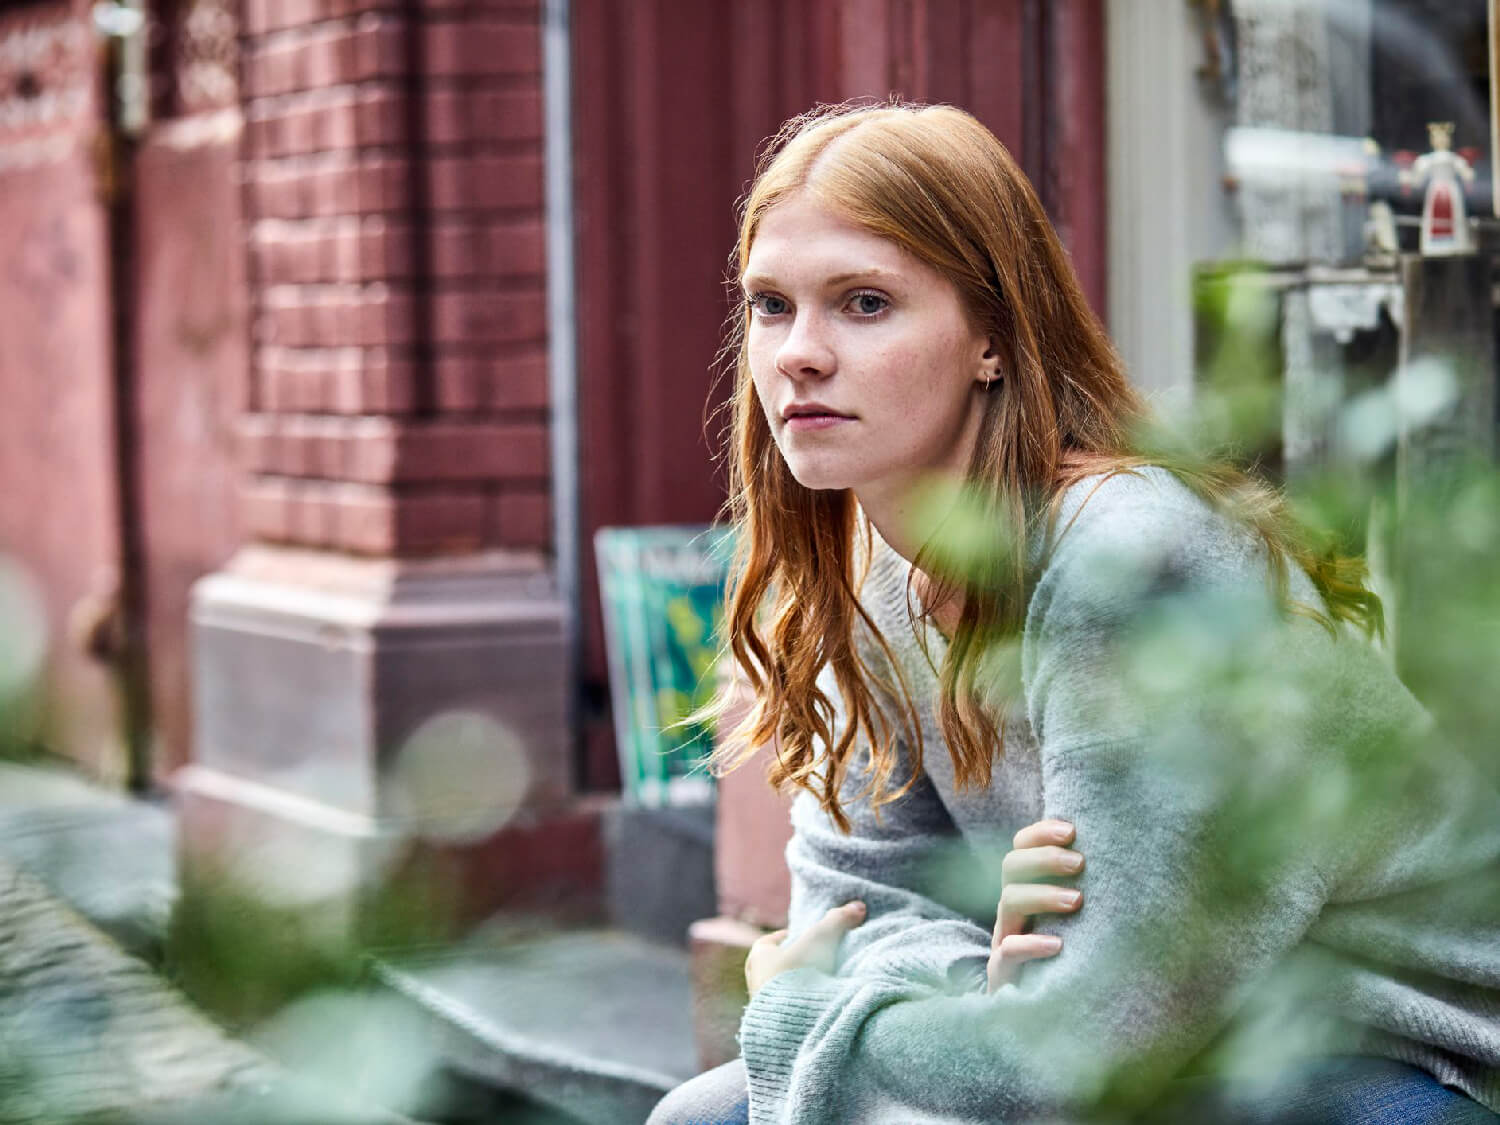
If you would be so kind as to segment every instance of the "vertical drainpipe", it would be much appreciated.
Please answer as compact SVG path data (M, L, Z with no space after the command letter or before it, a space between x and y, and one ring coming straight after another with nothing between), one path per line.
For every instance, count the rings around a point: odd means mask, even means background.
M100 184L107 215L110 325L113 361L112 395L115 435L114 463L120 536L116 639L107 655L115 665L126 757L126 786L142 793L152 788L151 734L152 723L146 628L145 552L143 539L138 450L141 437L137 424L136 315L138 304L134 286L138 256L135 234L135 155L149 121L149 78L146 35L148 16L146 0L123 0L97 3L90 14L98 44L106 110L105 132L100 136Z
M574 779L583 777L578 718L580 674L580 525L579 502L575 255L572 154L571 23L570 0L545 0L542 24L545 192L547 243L547 307L550 422L550 459L556 575L559 596L563 606L569 742L574 754Z

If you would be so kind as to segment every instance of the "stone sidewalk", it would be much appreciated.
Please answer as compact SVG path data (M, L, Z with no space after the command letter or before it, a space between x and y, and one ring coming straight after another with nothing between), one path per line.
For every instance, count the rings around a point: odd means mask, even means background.
M164 808L99 788L61 767L0 762L0 1122L55 1125L108 1122L112 1125L224 1122L260 1125L398 1123L407 1119L345 1102L341 1094L298 1078L254 1048L228 1035L173 988L159 971L164 934L175 895L172 818Z
M374 958L367 986L312 993L233 1039L171 987L163 973L164 936L176 896L173 819L167 807L100 789L66 769L0 762L0 1123L162 1125L394 1122L409 1120L353 1104L386 1106L450 1125L639 1125L662 1093L696 1071L688 953L678 945L618 929L571 931L498 917L454 945ZM625 923L692 917L691 904L668 901L640 873L673 870L682 878L711 859L710 844L697 842L707 858L686 856L679 836L622 812L610 835L616 852L636 867L636 878L612 878Z
M339 1104L328 1092L305 1087L256 1051L231 1038L191 1006L145 962L129 954L31 876L0 859L0 1119L8 1123L60 1123L106 1121L142 1125L172 1122L260 1122L396 1123L402 1118Z
M0 760L0 859L29 874L129 951L157 965L162 960L162 944L176 893L173 823L170 813L159 803L135 799L93 784L61 765L18 763Z

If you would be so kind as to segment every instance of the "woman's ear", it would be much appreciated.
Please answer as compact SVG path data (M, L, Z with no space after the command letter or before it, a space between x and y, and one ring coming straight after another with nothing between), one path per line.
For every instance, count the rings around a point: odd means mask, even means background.
M1000 351L998 342L994 336L990 336L987 340L986 350L982 354L980 358L980 367L979 382L987 389L1002 381L1003 374L1001 368Z

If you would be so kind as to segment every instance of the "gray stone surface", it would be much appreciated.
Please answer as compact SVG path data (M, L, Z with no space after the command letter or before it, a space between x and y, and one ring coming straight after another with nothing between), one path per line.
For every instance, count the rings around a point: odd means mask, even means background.
M66 768L0 762L0 1122L15 1123L109 1122L113 1125L239 1125L357 1125L405 1122L406 1118L343 1100L334 1087L295 1075L263 1053L231 1037L191 1005L140 955L158 955L173 898L172 821L165 809L94 786Z
M144 962L129 956L24 873L0 863L0 1044L0 1121L69 1121L93 1114L122 1113L212 1096L253 1095L273 1085L274 1070L262 1057L231 1040L179 998Z
M606 883L610 920L617 926L653 940L686 947L688 928L694 922L717 914L714 850L714 805L655 809L619 805L609 811L605 819Z
M641 1123L663 1093L696 1071L688 958L684 952L613 930L534 935L520 939L495 935L446 953L379 963L379 977L424 1012L442 1037L440 1050L450 1067L468 1079L501 1089L524 1090L527 1096L594 1125Z
M190 619L193 642L194 763L204 769L248 779L340 811L368 817L441 816L443 809L412 809L414 794L400 782L426 764L441 769L453 748L413 737L435 718L478 715L498 733L487 751L488 776L514 780L506 793L481 792L480 806L550 807L571 796L561 603L541 561L497 552L461 558L419 560L315 559L305 553L255 545L244 549L221 571L195 584ZM442 793L459 819L472 815L465 793Z
M163 807L106 790L63 768L0 762L0 858L27 872L131 952L159 962L165 929L176 894L172 816Z

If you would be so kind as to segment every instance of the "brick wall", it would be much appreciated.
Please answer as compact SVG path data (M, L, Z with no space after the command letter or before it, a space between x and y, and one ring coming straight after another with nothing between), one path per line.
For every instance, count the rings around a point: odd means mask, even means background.
M244 43L246 212L250 219L253 362L250 411L241 429L248 470L244 518L256 538L372 554L407 554L547 546L549 535L540 29L538 0L428 0L416 5L368 0L248 0Z

